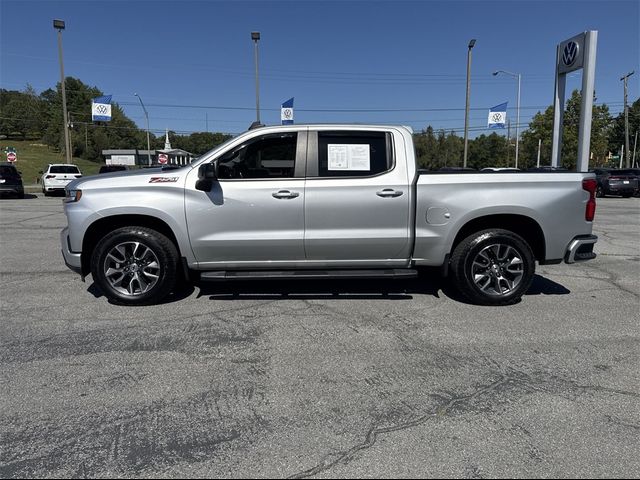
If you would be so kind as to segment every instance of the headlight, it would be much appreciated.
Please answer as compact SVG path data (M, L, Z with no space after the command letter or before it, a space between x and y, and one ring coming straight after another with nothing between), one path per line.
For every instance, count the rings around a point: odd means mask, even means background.
M67 203L75 202L79 201L82 195L82 190L78 189L66 189L65 192L65 198L64 202Z

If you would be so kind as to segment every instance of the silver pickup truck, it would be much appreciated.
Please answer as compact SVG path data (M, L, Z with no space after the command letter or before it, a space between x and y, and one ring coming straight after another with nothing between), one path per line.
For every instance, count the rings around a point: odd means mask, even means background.
M157 304L182 282L193 280L347 278L403 278L416 276L419 266L439 266L466 298L480 305L507 305L518 301L531 285L536 264L571 263L595 258L593 247L598 238L591 234L595 207L596 181L592 173L428 173L417 170L412 134L407 127L396 126L328 125L296 125L255 128L215 148L190 165L179 168L160 168L85 177L66 186L65 209L69 225L61 233L61 245L66 265L84 278L89 273L108 299L123 305Z

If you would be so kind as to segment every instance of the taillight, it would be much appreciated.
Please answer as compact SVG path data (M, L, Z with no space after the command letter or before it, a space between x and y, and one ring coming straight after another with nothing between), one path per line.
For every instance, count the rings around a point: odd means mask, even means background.
M75 178L80 178L83 176L81 175L75 175Z
M47 179L56 178L55 175L47 175L45 178Z
M595 194L597 186L597 181L594 179L584 179L582 183L582 189L589 192L589 200L587 201L585 213L585 221L593 221L595 215L596 205Z

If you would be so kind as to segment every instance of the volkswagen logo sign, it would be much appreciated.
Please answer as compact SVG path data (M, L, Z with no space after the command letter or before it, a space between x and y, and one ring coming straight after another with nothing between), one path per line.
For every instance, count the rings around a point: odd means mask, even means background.
M573 41L569 41L565 46L563 50L563 54L562 58L563 62L566 66L570 66L574 63L578 56L579 49L579 45Z

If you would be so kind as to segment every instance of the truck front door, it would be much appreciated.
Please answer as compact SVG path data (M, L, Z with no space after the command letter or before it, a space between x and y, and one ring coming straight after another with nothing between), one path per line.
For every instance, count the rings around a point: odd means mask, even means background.
M264 267L267 263L275 268L294 262L304 260L304 174L306 155L306 131L285 130L281 132L258 134L230 148L211 161L217 162L217 178L210 193L194 189L199 175L196 168L189 174L185 191L185 210L190 242L199 266L203 269Z

